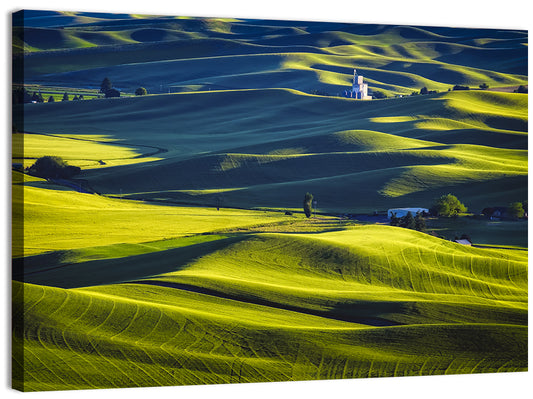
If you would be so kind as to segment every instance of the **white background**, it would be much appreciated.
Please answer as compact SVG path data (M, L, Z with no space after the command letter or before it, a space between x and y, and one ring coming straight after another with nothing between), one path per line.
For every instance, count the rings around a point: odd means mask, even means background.
M78 1L74 0L20 1L2 0L2 30L3 88L0 100L0 107L4 121L1 135L3 155L0 165L1 186L0 235L3 287L1 299L4 328L0 329L2 353L0 371L0 392L10 397L23 395L10 389L10 351L10 244L10 204L11 200L10 183L10 132L11 128L10 113L10 42L11 12L24 9L107 12L214 17L229 17L371 23L514 29L529 30L533 16L531 2L527 0L484 1L474 0L447 0L436 2L429 0L368 0L364 1L332 0L302 1L280 0L240 0L218 1L213 0L173 1L150 0L137 2L104 0ZM498 398L531 397L533 390L531 373L490 374L457 376L417 377L328 381L204 386L124 389L114 390L54 392L24 394L33 398L93 398L96 394L100 398L107 398L127 396L133 399L155 396L159 398L270 398L275 399L298 398L359 398L363 399L398 398L456 399L467 398Z

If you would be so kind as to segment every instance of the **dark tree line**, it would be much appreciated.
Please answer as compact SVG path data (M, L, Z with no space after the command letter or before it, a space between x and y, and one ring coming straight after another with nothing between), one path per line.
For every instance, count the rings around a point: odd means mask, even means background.
M424 217L418 211L414 217L410 211L405 216L401 217L397 217L395 213L392 214L390 220L390 225L419 231L424 232L426 231L426 225Z

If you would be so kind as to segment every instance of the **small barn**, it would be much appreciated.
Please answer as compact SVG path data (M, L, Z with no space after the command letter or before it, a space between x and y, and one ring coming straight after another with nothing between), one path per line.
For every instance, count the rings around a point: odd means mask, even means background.
M473 244L467 239L457 239L453 241L456 243L458 243L464 245L470 246Z
M390 219L394 213L398 218L406 216L410 211L413 216L415 216L419 211L421 215L428 214L429 214L429 210L426 208L396 208L392 209L389 209L387 213L388 219Z

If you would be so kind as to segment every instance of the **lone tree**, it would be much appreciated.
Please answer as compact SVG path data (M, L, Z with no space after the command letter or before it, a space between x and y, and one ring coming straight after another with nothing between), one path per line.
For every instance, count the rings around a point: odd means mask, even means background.
M55 156L44 156L37 159L35 163L28 169L28 173L33 176L44 178L70 178L80 173L81 172L81 168L69 165L61 157Z
M67 92L65 92L63 96L62 101L69 101L69 96Z
M483 83L479 85L479 88L483 90L485 90L489 88L489 85L485 84L487 83Z
M467 211L467 207L458 200L455 196L451 194L447 194L440 197L433 205L431 211L434 215L448 217L456 216L460 213L463 213Z
M303 202L303 206L304 212L307 218L311 217L312 209L313 196L311 193L307 192L305 195Z
M100 93L106 93L108 90L112 89L112 84L109 78L107 77L105 77L101 84L100 89Z
M147 95L147 91L146 88L142 87L140 87L136 89L135 94L135 95L140 96Z

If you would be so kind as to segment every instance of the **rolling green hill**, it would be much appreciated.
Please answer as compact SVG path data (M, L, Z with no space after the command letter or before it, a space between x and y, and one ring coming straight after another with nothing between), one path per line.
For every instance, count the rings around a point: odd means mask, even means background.
M12 196L13 388L25 391L81 389L527 371L528 367L528 274L527 221L502 221L469 217L428 219L428 234L392 226L374 213L396 207L428 207L442 194L453 193L473 212L528 199L528 94L513 93L514 86L527 85L527 35L525 31L284 21L167 17L29 10L15 15L13 34L15 82L33 90L98 89L105 76L124 94L144 86L150 95L14 105ZM22 172L44 155L58 156L82 170L72 181L38 178ZM338 96L350 86L355 67L373 90L389 98L363 102ZM318 203L311 219L302 214L302 198L310 191ZM445 239L465 233L472 235L475 246L465 246ZM498 90L449 91L456 84L476 88L483 82ZM434 93L411 96L425 86Z
M145 258L145 278L121 284L103 285L72 289L56 288L58 273L44 270L39 276L27 275L27 281L37 278L41 285L14 283L15 303L24 295L26 325L15 327L15 342L24 337L25 372L15 367L15 381L24 380L25 390L37 390L270 381L508 371L524 370L527 353L527 255L517 251L472 249L399 228L368 226L339 232L307 235L253 235L236 243L226 240L226 245L198 259L179 264L179 249L148 254L162 260L177 259L174 271L156 276ZM87 264L88 269L110 277L103 269ZM115 261L114 268L129 268L128 263ZM83 263L76 272L82 276Z
M162 199L199 204L212 204L215 196L223 195L225 206L290 208L299 207L301 194L311 190L320 201L320 209L331 212L370 212L376 209L423 204L428 208L434 199L447 192L455 192L474 212L495 204L506 204L527 197L527 95L490 92L456 92L368 102L308 95L296 91L270 89L204 92L122 99L27 105L25 109L25 129L30 132L59 134L74 138L79 135L90 141L91 134L104 135L127 147L149 146L166 150L152 162L137 157L123 166L85 170L84 177L97 192L137 199ZM26 137L30 144L37 136ZM98 159L107 159L103 150Z
M24 65L26 79L51 84L68 82L97 87L104 77L108 76L120 87L132 93L138 85L146 87L150 93L159 93L205 89L232 89L284 87L308 92L319 90L335 95L343 91L349 83L353 68L357 67L366 76L372 90L381 90L390 94L408 94L425 86L435 90L445 90L456 84L478 85L484 82L492 86L507 86L527 84L527 32L474 29L450 29L434 27L380 26L361 24L339 24L293 21L268 21L202 18L146 17L106 14L59 13L52 15L28 18L28 27L24 30L16 25L14 36L17 47L27 50Z

